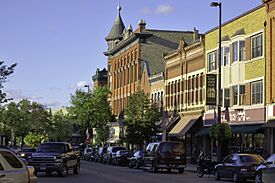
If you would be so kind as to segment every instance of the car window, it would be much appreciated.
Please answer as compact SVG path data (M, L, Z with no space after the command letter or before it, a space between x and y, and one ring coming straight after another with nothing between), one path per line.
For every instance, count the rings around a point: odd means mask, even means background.
M23 166L23 165L16 157L16 156L11 153L7 151L4 151L0 152L0 153L10 165L11 167L16 168L22 168Z
M166 152L173 153L171 152L180 153L184 153L184 145L182 143L178 143L164 142L166 143L162 143L160 146L160 152L163 153L168 153Z
M155 152L157 148L157 146L159 145L155 144L152 149L152 152Z
M264 161L260 156L252 155L240 155L240 158L241 162L263 162Z
M0 171L5 169L3 167L0 161Z
M274 154L270 156L266 161L267 162L275 162L275 154Z
M65 151L65 147L64 144L57 144L51 143L53 144L41 144L38 149L37 152L56 152L63 153Z
M233 163L234 162L232 158L234 157L230 156L225 159L224 163Z

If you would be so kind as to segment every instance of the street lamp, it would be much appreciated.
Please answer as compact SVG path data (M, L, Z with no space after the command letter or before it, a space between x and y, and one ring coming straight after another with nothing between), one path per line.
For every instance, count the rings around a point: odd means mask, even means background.
M221 122L221 21L222 17L221 16L222 10L222 6L221 2L212 2L210 6L213 7L219 7L219 45L218 62L218 90L217 95L218 93L217 99L218 99L217 103L218 107L217 122L217 124L220 124ZM221 145L220 141L218 141L217 154L218 155L217 157L218 161L221 161Z
M88 93L90 93L90 86L88 85L84 85L84 87L88 88Z

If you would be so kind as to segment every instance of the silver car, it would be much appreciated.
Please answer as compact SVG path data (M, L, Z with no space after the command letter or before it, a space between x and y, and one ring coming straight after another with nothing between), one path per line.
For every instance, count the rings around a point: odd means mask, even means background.
M265 162L257 167L256 171L255 182L258 183L271 183L275 182L275 154L272 154Z
M7 183L27 183L36 181L35 177L32 177L32 172L31 173L32 167L27 167L20 158L17 157L14 153L9 150L4 148L0 148L0 182Z

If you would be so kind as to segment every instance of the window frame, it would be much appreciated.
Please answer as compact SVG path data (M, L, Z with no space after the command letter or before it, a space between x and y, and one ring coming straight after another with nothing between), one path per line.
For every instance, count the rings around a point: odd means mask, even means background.
M263 104L264 100L264 91L263 80L261 80L257 81L251 82L251 105L254 105ZM253 93L253 88L256 87L255 90L257 90L257 88L257 84L260 84L260 86L259 85L258 87L260 87L260 90L259 92L255 91L257 92ZM257 100L257 96L255 95L260 94L259 99L260 99L259 103Z
M210 52L207 54L207 71L210 72L211 72L217 69L217 50Z
M250 48L251 50L251 59L256 59L262 57L264 54L264 39L262 31L261 33L257 34L253 36L251 36L251 40L250 38L251 44ZM257 46L255 46L256 48L253 47L254 39L257 39L257 37L261 37L261 45L259 46L255 45ZM256 50L256 54L255 56L253 51L257 49L257 47L260 47L261 49L261 55L257 55L257 51ZM257 40L254 42L257 43Z

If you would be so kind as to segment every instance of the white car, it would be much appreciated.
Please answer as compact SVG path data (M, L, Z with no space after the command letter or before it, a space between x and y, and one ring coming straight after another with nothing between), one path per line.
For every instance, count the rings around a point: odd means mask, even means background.
M256 168L255 183L270 183L274 181L275 179L275 154L272 154L264 163L260 165Z
M13 152L9 150L4 148L0 148L0 182L7 183L23 183L36 182L37 178L33 176L33 172L31 170L34 168L32 167L27 167L20 158L17 157Z

